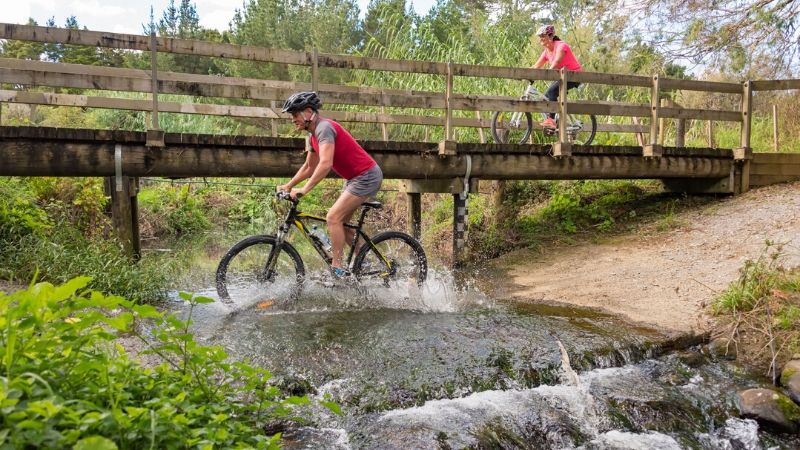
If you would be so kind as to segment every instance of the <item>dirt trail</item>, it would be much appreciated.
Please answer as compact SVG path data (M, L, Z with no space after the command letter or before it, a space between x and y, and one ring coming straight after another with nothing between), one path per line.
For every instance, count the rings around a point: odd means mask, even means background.
M740 196L728 198L694 211L677 214L678 227L662 233L625 236L607 244L591 244L557 249L558 253L546 256L530 251L518 251L501 258L493 265L507 276L502 290L505 297L524 301L563 303L599 309L668 331L681 333L706 331L712 325L704 310L714 297L736 279L745 260L758 258L765 248L765 239L784 244L782 262L784 267L800 267L800 182L757 189Z

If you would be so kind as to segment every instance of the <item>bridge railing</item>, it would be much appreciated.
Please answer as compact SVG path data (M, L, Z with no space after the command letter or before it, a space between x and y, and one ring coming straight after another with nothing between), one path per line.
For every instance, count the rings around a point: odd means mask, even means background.
M490 124L486 118L454 117L454 111L487 111L570 112L646 119L644 124L599 124L600 131L633 132L650 135L643 142L645 156L660 156L659 125L663 119L722 121L741 124L741 149L749 149L752 94L754 90L800 89L800 80L782 80L730 83L589 72L572 72L510 67L499 67L437 62L399 60L274 49L251 46L162 37L0 23L0 39L9 39L144 51L152 53L151 70L144 70L8 59L0 59L0 82L23 86L39 86L133 92L151 95L148 100L57 93L27 92L23 89L0 90L0 101L61 106L74 106L149 111L152 117L151 128L158 130L158 112L218 115L270 119L285 118L276 107L222 104L160 101L159 94L170 94L268 102L280 102L297 90L317 90L328 104L351 105L375 108L413 108L431 111L427 115L326 110L326 115L336 120L374 123L423 125L444 127L445 141L453 141L456 127L488 128ZM514 80L548 80L577 81L582 83L643 88L650 91L650 104L587 101L569 101L561 94L559 102L531 102L509 97L454 93L454 76L496 78ZM158 71L155 52L238 59L252 61L306 66L310 68L310 79L305 82L268 80ZM437 92L326 84L320 82L320 68L332 68L400 72L444 77L444 92ZM740 96L739 108L732 110L691 109L661 104L662 93L671 90L689 90ZM561 146L555 146L555 154L568 155L569 146L561 128Z

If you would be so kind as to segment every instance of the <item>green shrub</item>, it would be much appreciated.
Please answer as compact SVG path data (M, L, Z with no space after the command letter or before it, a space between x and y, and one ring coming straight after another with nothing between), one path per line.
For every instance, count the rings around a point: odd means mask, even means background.
M189 322L158 312L152 307L85 289L91 279L82 276L60 286L40 283L10 295L0 294L0 402L1 414L0 447L5 448L253 448L278 448L280 435L268 436L263 434L264 425L277 418L289 418L294 412L293 405L308 404L308 397L286 397L270 382L271 372L239 362L230 362L221 347L207 347L197 344L188 330ZM162 364L148 368L129 358L116 340L118 333L130 333L147 344L148 352L161 358ZM150 341L133 324L146 320L153 325ZM193 306L213 300L182 293L181 297ZM325 406L338 413L336 404L322 402Z
M0 178L0 247L6 249L13 248L14 242L25 236L42 232L50 227L51 223L46 212L36 204L35 198L25 190L23 185L17 178Z
M191 190L191 185L182 185L179 189L174 189L169 186L160 186L142 189L138 197L142 220L153 224L153 234L157 236L170 235L188 235L203 231L210 227L210 223L202 206L201 196Z
M166 288L171 272L161 260L147 259L135 264L122 251L120 246L113 240L85 238L77 229L61 223L48 234L29 234L15 241L12 247L7 247L0 255L0 264L9 272L6 277L21 280L31 280L37 272L41 279L57 283L64 282L80 274L87 274L93 277L92 288L123 296L137 302L152 303L166 298Z
M730 286L718 296L713 306L715 313L749 311L756 305L759 300L765 298L777 284L778 280L777 274L765 259L760 258L756 260L747 260L740 270L740 276L738 281Z
M95 177L77 178L43 177L33 177L24 179L27 190L37 199L37 203L45 209L53 221L67 221L88 236L101 236L108 227L110 221L105 212L105 208L108 200L105 196L103 185L103 179Z

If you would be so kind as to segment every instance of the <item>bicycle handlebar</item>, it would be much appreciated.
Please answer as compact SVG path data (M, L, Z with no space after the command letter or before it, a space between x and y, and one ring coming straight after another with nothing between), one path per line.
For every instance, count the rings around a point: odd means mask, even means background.
M293 199L288 191L277 191L276 193L276 197L281 200L286 200L291 202L295 205L299 203L299 201L302 196L303 195L299 194L297 199Z

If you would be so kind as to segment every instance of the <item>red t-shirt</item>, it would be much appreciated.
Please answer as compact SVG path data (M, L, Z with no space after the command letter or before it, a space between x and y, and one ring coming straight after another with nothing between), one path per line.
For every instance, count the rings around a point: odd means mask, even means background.
M335 146L332 167L335 172L344 179L348 180L362 174L376 165L375 161L357 142L347 131L336 122L332 120L324 118L320 118L311 137L311 144L314 151L319 153L319 143L333 142Z
M542 56L546 62L554 61L558 52L563 49L564 53L564 57L559 65L552 69L558 69L565 68L570 71L581 71L582 67L575 57L568 44L563 41L555 41L552 53L545 48L542 54Z

